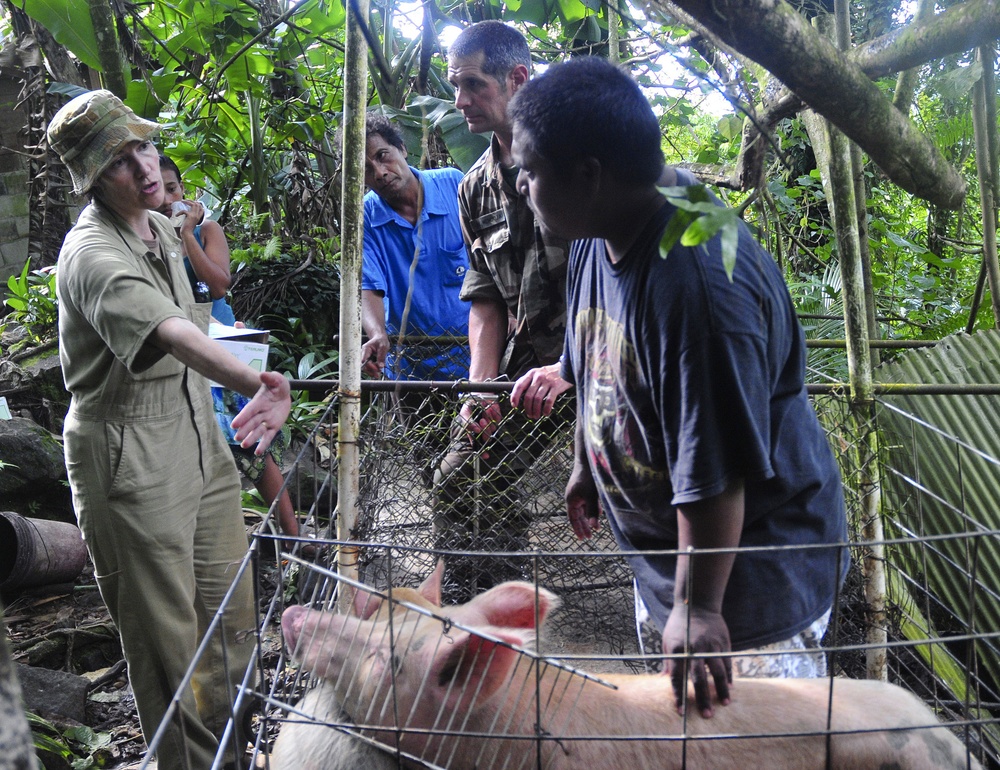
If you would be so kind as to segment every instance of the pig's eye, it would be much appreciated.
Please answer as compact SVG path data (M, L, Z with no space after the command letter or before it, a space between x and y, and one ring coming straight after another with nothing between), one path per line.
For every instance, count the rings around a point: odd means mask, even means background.
M395 654L391 656L391 667L394 674L397 675L400 673L402 666L403 661L401 657Z

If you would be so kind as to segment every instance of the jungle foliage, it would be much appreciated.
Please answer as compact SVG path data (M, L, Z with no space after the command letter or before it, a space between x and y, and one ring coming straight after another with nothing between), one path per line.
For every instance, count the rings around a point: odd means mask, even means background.
M341 0L153 0L125 4L101 0L0 0L3 67L22 74L32 163L33 269L53 264L67 221L44 213L68 195L65 176L39 139L49 116L76 90L100 84L116 89L136 111L165 125L162 145L223 224L234 246L234 306L248 323L272 329L276 367L294 377L329 376L336 371L335 342L340 294L341 125L344 111L345 5ZM676 0L609 6L605 0L429 0L425 3L375 2L364 16L369 46L368 103L400 120L414 165L469 167L485 146L454 109L443 56L454 29L484 18L500 18L525 30L539 68L575 55L616 56L641 83L659 117L667 162L685 165L748 222L782 267L810 339L844 338L844 285L826 162L802 93L791 94L739 41L723 39L709 15L775 12L816 26L840 4L825 0ZM926 41L944 26L994 29L996 6L983 0L855 0L848 2L852 60L875 70L874 89L891 102L964 182L966 194L956 209L928 202L892 183L886 171L865 157L859 169L860 216L876 327L870 337L935 340L952 333L996 326L984 260L997 198L996 58L990 42L936 48ZM8 308L42 327L51 299L46 274L26 270L9 285ZM701 200L690 200L684 229L671 230L671 238L732 237L731 213L698 224ZM811 351L812 378L846 381L847 364L840 350ZM906 44L923 53L909 55L904 73L871 64L879 51L897 51ZM978 144L973 109L977 89L984 89L990 140ZM774 53L787 72L804 63L784 48ZM980 190L995 202L984 224ZM762 156L758 171L746 171L751 150ZM304 401L298 413L313 417L317 405ZM109 13L92 15L90 8L104 5Z
M58 100L87 84L124 82L126 101L139 112L166 125L161 148L181 165L188 186L198 188L244 256L238 286L278 286L274 298L258 292L257 304L286 317L303 317L295 308L281 305L289 283L277 280L273 261L253 280L254 256L278 249L290 271L304 261L336 271L341 188L338 128L342 119L345 7L339 0L175 2L112 5L117 58L101 51L89 5L65 0L26 0L4 4L8 46L33 39L47 62L68 48L82 77L72 82L51 75L36 81L28 99ZM864 167L872 280L882 336L935 338L966 328L993 325L989 301L974 307L982 253L970 95L983 70L972 50L934 60L920 67L909 115L967 180L969 193L961 209L948 212L898 189L870 162ZM609 55L608 7L597 0L507 3L438 1L426 4L375 3L368 14L370 104L400 118L414 164L469 166L485 146L485 138L469 134L452 105L443 52L450 31L481 18L499 18L521 25L531 41L538 67L577 54ZM622 6L615 28L620 58L646 88L663 126L664 150L670 162L687 164L708 183L725 176L740 159L742 135L780 86L759 64L715 45L706 32L682 13L670 16L671 4L657 3L661 14ZM811 141L798 116L792 114L767 133L765 185L726 194L781 262L804 313L836 316L839 290L837 247ZM851 3L855 46L913 22L913 2ZM834 320L812 324L814 334L844 336ZM804 2L796 8L811 18L833 4ZM33 260L37 266L54 262L51 246ZM898 86L891 75L876 82L886 94ZM40 237L34 243L58 244L60 237ZM315 329L326 340L337 330Z

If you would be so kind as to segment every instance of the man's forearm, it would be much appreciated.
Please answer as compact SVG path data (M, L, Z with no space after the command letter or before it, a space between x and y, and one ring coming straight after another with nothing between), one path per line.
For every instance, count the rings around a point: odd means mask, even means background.
M386 335L384 298L372 290L362 290L361 294L362 302L362 327L366 335L370 338Z
M736 548L740 544L744 515L744 484L741 478L719 495L696 503L678 506L677 513L679 550L683 551L690 547L695 550ZM723 553L696 553L692 561L688 556L679 556L675 578L675 601L685 602L690 597L692 605L720 613L724 596L735 558L735 551Z
M499 366L506 344L507 314L506 306L500 302L488 300L473 300L469 318L470 375L471 381L483 381L494 379L499 373Z
M583 422L583 407L582 400L577 400L577 414L574 435L574 456L575 462L585 465L589 464L586 452L585 440Z

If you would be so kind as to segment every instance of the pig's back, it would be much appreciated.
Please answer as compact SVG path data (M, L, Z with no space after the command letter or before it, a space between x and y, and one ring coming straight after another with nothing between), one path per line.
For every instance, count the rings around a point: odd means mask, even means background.
M688 770L815 770L893 767L903 770L940 770L966 768L966 749L921 700L898 687L880 682L844 679L739 679L734 682L730 706L714 705L714 717L704 720L690 704L687 720L676 714L669 678L664 676L603 676L615 689L589 682L586 695L575 701L572 713L562 715L563 730L553 732L562 750L553 752L551 768L561 770L625 769L651 767L661 770L684 767ZM832 702L831 741L825 736ZM610 740L592 740L601 735ZM981 766L972 759L971 768Z

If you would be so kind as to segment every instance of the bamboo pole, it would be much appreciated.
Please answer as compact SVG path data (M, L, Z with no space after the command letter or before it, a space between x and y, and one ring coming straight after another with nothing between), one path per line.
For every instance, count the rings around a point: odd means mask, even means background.
M871 402L872 373L863 271L858 231L858 214L850 140L831 123L828 127L830 154L829 164L830 184L833 195L833 216L841 266L848 365L852 390L852 401L859 404ZM835 24L838 47L845 51L849 45L849 26L836 17ZM846 18L848 4L843 0L837 0L835 14Z
M348 542L356 525L359 496L359 443L361 407L361 309L360 290L362 255L366 87L367 73L367 48L363 30L368 11L368 0L351 0L347 10L344 86L343 143L341 290L339 362L338 476L337 540ZM338 573L356 580L358 576L356 548L341 546L338 556ZM346 592L340 592L339 605L346 613L351 602Z
M867 329L871 339L877 339L881 337L880 329L878 325L872 273L867 220L867 193L864 172L863 154L860 147L851 143L851 156L853 183L855 194L857 231L861 269L864 289L864 301L867 323ZM871 367L876 368L880 362L880 356L877 346L870 345Z
M829 130L831 151L830 164L831 186L834 192L834 223L841 267L845 330L848 365L852 387L852 402L859 404L870 403L873 378L872 361L864 274L864 265L859 238L858 213L849 139L830 123Z
M1000 135L998 135L998 108L996 96L995 65L995 50L993 42L989 42L980 46L980 54L984 62L988 62L989 66L984 66L983 75L983 83L985 99L985 112L988 143L990 154L990 167L994 204L1000 199L1000 178L998 178L998 163L1000 163Z
M972 299L970 303L969 317L965 329L966 334L971 334L975 331L976 320L985 289L987 270L986 261L982 260L980 267L980 271L976 282Z
M620 61L620 27L619 23L620 19L618 11L617 0L608 0L606 7L607 14L609 61L617 65Z
M874 317L874 308L868 308L864 271L865 267L859 233L859 218L866 209L857 200L865 191L856 189L858 157L852 153L851 143L839 129L830 124L830 175L834 198L834 221L841 265L850 390L851 419L856 435L858 526L865 542L861 561L867 610L867 678L887 681L887 647L886 584L881 507L881 487L878 460L878 440L875 421L872 359L868 327L869 317ZM835 0L834 23L837 47L846 52L851 46L848 0Z
M997 252L996 185L996 169L995 142L991 142L991 135L988 123L990 113L996 110L996 94L994 77L995 55L991 46L981 46L976 53L982 65L983 75L973 89L973 121L976 149L977 171L980 193L983 230L983 257L989 282L995 327L1000 329L1000 265ZM992 101L993 110L988 106Z

